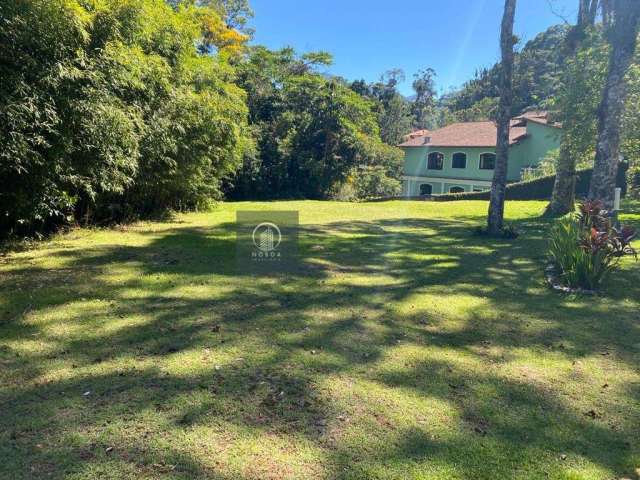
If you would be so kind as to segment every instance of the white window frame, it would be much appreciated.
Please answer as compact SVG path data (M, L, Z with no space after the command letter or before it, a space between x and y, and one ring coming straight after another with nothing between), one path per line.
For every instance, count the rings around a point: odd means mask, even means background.
M451 153L451 168L457 170L466 170L469 156L466 152L458 151ZM461 154L465 155L465 164L464 168L454 167L453 163L453 159L456 154Z
M427 155L426 162L426 166L427 170L440 171L444 170L444 165L446 158L446 156L444 152L438 151L432 151L434 152L429 152ZM429 156L433 154L438 153L442 155L442 168L440 169L435 169L429 168Z
M424 195L421 192L421 186L424 185L430 185L431 187L431 194L429 195L433 195L434 194L433 189L434 191L434 184L427 182L419 182L418 185L418 195L420 196Z
M491 171L495 170L495 164L497 160L497 154L494 152L481 152L478 157L478 166L479 170ZM492 169L485 169L481 167L481 164L482 156L488 154L494 155L495 158L494 163L494 168Z

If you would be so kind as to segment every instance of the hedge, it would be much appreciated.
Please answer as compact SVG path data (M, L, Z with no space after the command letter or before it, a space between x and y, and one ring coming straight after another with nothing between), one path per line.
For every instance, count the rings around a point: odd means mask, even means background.
M506 188L506 200L543 200L550 199L552 194L555 178L555 174L531 180L508 184ZM464 192L464 193L432 195L431 199L435 201L480 200L489 200L490 196L490 190L480 192ZM588 193L590 183L593 169L591 168L577 171L576 194L577 197L586 197ZM623 194L626 194L626 177L627 163L622 163L618 171L618 176L617 185L623 189Z

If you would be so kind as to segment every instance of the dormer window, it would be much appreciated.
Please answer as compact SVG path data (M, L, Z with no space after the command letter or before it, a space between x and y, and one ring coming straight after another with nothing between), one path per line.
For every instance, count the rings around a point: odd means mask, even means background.
M430 170L442 170L444 161L444 154L440 152L433 152L428 155L427 160L427 168Z

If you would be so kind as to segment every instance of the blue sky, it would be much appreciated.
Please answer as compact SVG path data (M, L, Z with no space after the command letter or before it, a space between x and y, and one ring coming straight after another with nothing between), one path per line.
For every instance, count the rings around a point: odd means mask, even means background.
M411 95L411 78L420 68L431 67L437 71L437 85L440 92L456 87L473 76L475 68L492 65L499 57L498 37L503 5L503 0L283 0L250 0L256 16L250 24L256 30L254 42L273 48L292 46L302 52L313 50L326 50L334 55L334 65L327 70L351 80L361 78L371 81L377 80L383 72L393 68L403 69L407 79L401 87L402 94ZM518 0L515 31L523 43L553 24L563 23L558 14L574 22L578 0Z

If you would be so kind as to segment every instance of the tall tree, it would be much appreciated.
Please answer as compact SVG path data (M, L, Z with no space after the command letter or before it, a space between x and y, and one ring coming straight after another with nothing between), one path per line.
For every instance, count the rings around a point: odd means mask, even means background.
M503 227L504 207L508 160L508 156L511 110L513 95L513 81L514 47L516 40L513 33L513 29L516 6L516 0L505 0L504 11L501 28L500 44L501 48L501 64L499 82L499 88L500 98L497 119L497 135L496 160L491 190L488 218L488 232L493 235L499 234Z
M398 92L398 85L405 80L404 72L400 69L393 69L386 72L381 78L379 82L371 86L373 96L378 102L378 113L381 139L386 143L394 146L401 142L404 136L411 131L411 115L409 102Z
M428 68L415 73L412 85L416 95L411 107L413 118L414 126L419 129L434 128L433 121L436 91L434 79L436 72L432 68Z
M577 72L569 68L565 68L563 88L559 95L562 99L569 100L564 102L562 116L564 135L561 143L560 154L558 160L555 182L551 201L547 207L547 215L563 215L574 210L576 179L576 166L577 160L571 141L573 131L581 128L580 116L576 115L576 111L574 103L577 95L575 89L579 75L583 74L584 70ZM565 45L567 52L567 57L574 60L589 28L594 26L599 0L579 0L579 7L577 23L567 35Z
M395 146L403 140L404 136L411 131L412 123L412 115L409 101L398 92L398 85L404 81L404 72L400 69L393 69L384 73L378 82L369 84L363 80L358 80L351 83L350 88L360 95L368 98L373 101L380 129L380 138L389 145Z
M603 200L607 208L613 208L615 183L617 175L620 150L620 138L621 122L626 96L625 78L635 52L640 20L640 0L611 0L611 17L606 33L610 47L609 69L598 113L598 136L594 168L590 186L589 197Z
M345 184L358 183L363 172L375 169L379 181L398 184L402 154L401 150L381 142L377 106L367 84L361 81L350 88L348 84L340 79L327 77L318 72L318 66L326 65L330 59L323 53L300 55L290 48L275 51L259 46L252 46L246 61L238 66L238 85L247 92L250 126L257 148L245 155L242 168L230 181L227 192L234 198L327 198L336 196ZM362 96L355 92L355 88L362 92Z

